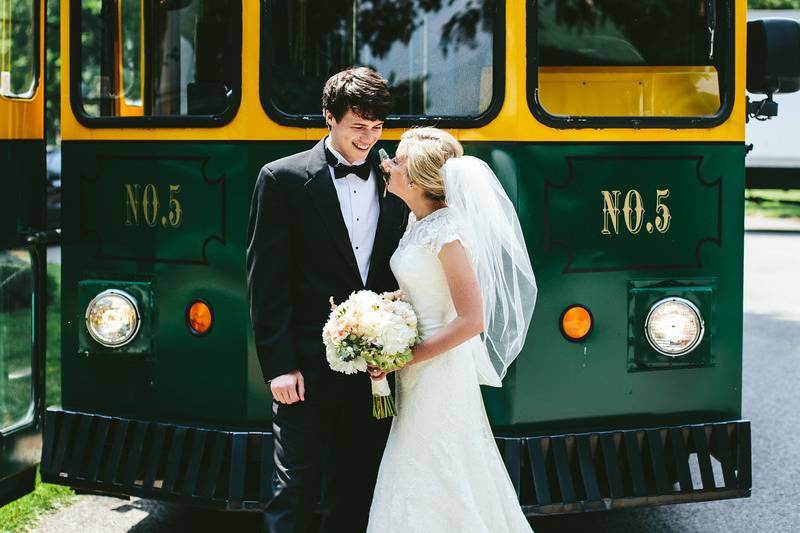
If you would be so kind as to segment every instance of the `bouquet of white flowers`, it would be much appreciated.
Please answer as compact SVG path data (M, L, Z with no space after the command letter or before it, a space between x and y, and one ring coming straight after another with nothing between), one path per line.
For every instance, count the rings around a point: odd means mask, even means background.
M326 349L326 358L332 370L348 374L366 372L369 366L379 367L384 372L400 369L412 359L412 348L419 340L416 315L410 304L402 300L401 291L379 294L366 290L352 293L345 302L336 305L331 297L331 312L323 331L323 339ZM396 416L394 401L386 377L377 381L372 381L373 401L373 416L378 419Z

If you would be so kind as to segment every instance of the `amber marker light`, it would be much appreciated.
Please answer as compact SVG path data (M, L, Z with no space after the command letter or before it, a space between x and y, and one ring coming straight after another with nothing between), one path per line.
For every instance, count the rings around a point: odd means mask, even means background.
M201 300L194 300L189 306L186 317L187 324L192 333L199 335L203 335L207 334L213 324L213 315L209 305L205 302Z
M560 324L561 331L567 340L577 342L583 340L591 331L593 324L593 318L591 313L586 306L578 305L574 305L567 308L561 315Z

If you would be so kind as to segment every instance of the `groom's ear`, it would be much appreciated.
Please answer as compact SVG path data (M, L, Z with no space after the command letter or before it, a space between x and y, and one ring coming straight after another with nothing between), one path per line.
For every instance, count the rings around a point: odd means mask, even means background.
M335 122L335 118L332 112L326 109L323 109L323 116L326 123L326 127L330 130Z

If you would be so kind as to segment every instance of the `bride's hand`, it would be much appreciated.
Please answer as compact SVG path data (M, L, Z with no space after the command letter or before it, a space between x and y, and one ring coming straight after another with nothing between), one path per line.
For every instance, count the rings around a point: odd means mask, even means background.
M386 377L389 372L382 371L379 367L375 366L368 366L368 372L370 376L370 379L374 381L378 381Z

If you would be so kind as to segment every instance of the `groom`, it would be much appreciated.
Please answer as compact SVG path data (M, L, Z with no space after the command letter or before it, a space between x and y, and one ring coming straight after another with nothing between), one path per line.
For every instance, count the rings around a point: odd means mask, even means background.
M390 111L391 99L386 80L369 68L350 68L333 76L325 83L321 107L330 133L309 150L266 164L259 173L252 199L248 230L247 272L251 315L259 362L273 397L274 468L271 499L264 510L262 532L299 533L307 531L321 486L321 531L356 533L365 531L378 468L391 422L372 418L371 380L362 374L348 376L329 370L322 341L322 329L330 311L330 297L339 304L355 290L368 289L378 292L397 289L397 284L389 268L389 259L405 229L408 212L401 200L392 195L384 196L384 183L373 147L381 136L384 119Z

